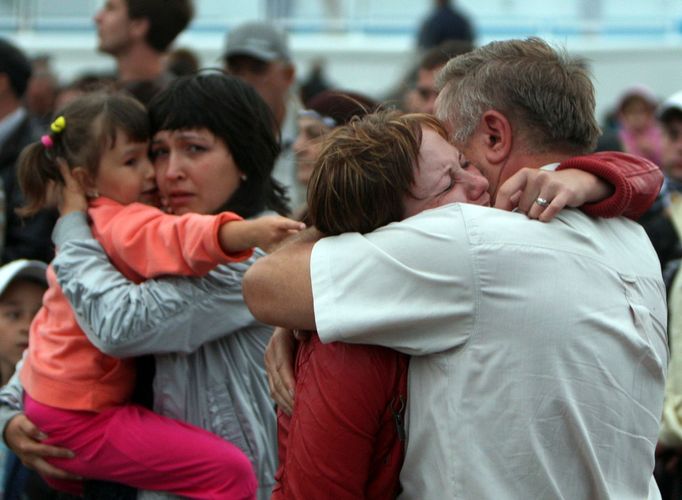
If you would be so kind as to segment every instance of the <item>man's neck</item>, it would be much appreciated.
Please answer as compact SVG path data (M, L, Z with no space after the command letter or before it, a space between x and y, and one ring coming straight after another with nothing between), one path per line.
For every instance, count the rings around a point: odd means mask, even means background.
M124 82L137 81L153 80L159 77L163 71L162 54L145 44L140 44L132 47L125 53L117 56L117 66L119 79Z
M545 153L517 153L511 158L503 170L500 181L500 185L510 177L523 168L541 169L544 166L556 163L560 163L577 155L564 152L553 151Z

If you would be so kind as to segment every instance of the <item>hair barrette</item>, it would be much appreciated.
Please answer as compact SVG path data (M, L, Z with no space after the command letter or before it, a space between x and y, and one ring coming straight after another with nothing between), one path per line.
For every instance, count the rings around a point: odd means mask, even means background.
M66 121L64 117L63 116L59 116L54 120L50 126L51 131L56 134L57 134L61 133L64 129L66 125Z
M50 135L46 134L40 138L40 141L45 148L47 149L51 149L54 145L54 143Z

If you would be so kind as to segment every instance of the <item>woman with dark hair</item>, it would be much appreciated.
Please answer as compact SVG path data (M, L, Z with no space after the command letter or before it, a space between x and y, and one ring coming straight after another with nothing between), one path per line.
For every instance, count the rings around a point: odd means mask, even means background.
M60 284L88 337L101 351L120 358L154 354L157 369L154 381L154 411L205 428L238 446L252 461L259 483L258 498L269 498L276 464L276 424L263 364L264 351L272 329L254 319L241 298L241 278L253 261L219 266L203 278L166 278L134 284L126 280L109 262L100 245L92 237L83 212L74 212L61 218L53 236L61 251L53 264ZM204 74L179 79L149 104L153 135L151 153L161 194L171 212L179 214L194 213L210 214L231 209L245 217L255 217L267 211L287 212L284 190L270 176L279 149L273 119L268 107L252 88L237 79L219 74ZM46 472L43 458L57 451L26 439L38 431L22 415L14 418L21 408L19 393L5 387L0 424L9 445L28 463Z
M227 155L239 172L239 178L235 188L223 201L220 209L234 211L245 217L251 217L269 209L284 215L288 210L285 189L271 177L273 165L280 151L279 141L274 132L277 128L273 115L260 97L252 88L238 79L215 74L203 74L195 77L181 78L151 102L149 108L152 129L155 133L152 143L151 153L157 164L171 143L196 149L197 145L182 141L185 132L192 131L203 138L217 141L215 146L225 146ZM171 204L175 199L162 192ZM231 191L232 185L224 185L225 191Z
M325 138L331 131L348 123L355 117L361 117L376 110L378 105L368 97L354 92L330 90L319 93L308 101L305 109L299 111L298 120L298 134L292 147L296 158L296 174L297 180L303 189L302 193L306 193L308 183L313 171L313 167L320 153ZM308 216L306 202L295 208L294 217L308 223Z

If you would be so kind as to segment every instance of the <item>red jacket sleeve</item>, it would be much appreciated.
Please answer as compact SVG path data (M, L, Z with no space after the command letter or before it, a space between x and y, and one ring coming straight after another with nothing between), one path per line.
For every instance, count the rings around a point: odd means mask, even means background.
M242 219L237 215L229 212L213 215L188 214L181 216L169 215L155 208L136 203L124 206L108 201L98 201L89 211L93 224L93 232L114 264L127 276L131 272L145 279L167 274L191 276L204 275L219 264L243 260L251 256L251 250L234 254L224 254L217 236L221 225L230 221Z
M629 154L617 152L600 152L589 155L575 157L561 163L557 170L573 168L589 172L601 178L614 186L614 193L609 197L601 201L584 205L581 209L590 216L601 217L607 217L624 216L634 220L642 216L651 206L658 195L663 182L663 175L659 167L648 160Z

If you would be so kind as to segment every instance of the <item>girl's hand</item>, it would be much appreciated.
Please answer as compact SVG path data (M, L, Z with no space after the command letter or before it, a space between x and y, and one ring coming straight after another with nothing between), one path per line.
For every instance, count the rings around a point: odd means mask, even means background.
M268 252L272 251L278 243L306 228L304 223L280 216L266 216L257 219L245 221L233 221L223 225L220 230L219 236L221 245L226 253L234 253L243 251L254 247L258 247Z
M253 235L252 246L260 248L267 252L273 251L277 245L287 238L301 231L306 227L304 223L280 216L266 216L250 221L245 221L250 224Z
M43 476L56 479L71 480L81 480L82 478L68 473L49 464L45 459L46 457L65 458L73 458L74 454L70 450L43 444L41 441L47 438L25 415L21 414L12 418L6 426L4 436L6 444L18 457L25 466L36 471Z
M82 211L83 212L87 211L88 206L85 192L81 185L72 175L69 167L64 160L59 159L58 164L60 173L64 181L64 185L55 185L55 189L58 190L56 194L58 202L57 203L61 217L72 212Z

